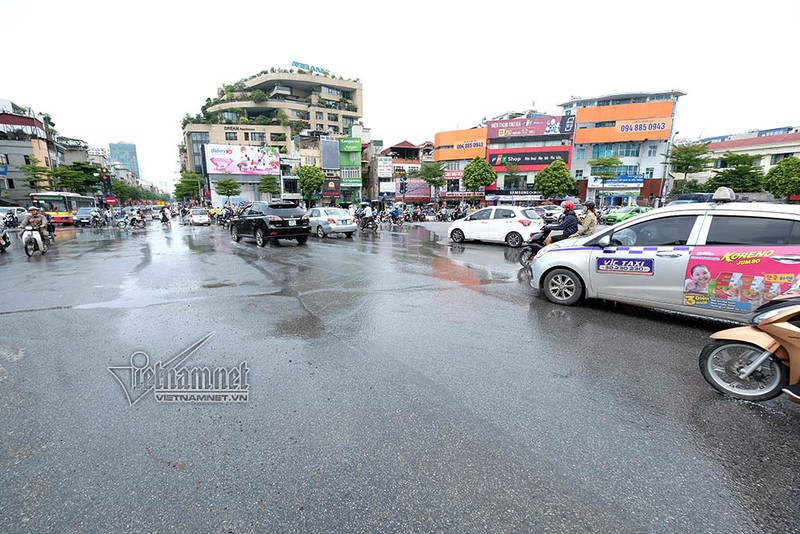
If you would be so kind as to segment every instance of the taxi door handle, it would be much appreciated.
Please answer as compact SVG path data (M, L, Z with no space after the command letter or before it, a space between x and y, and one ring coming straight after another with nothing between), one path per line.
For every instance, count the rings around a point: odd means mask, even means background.
M658 252L657 251L656 256L660 257L664 257L675 258L683 256L684 255L678 252Z

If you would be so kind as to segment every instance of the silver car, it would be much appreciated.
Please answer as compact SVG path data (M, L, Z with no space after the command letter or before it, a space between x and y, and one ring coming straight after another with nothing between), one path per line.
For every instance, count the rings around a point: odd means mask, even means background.
M589 236L563 240L541 249L531 264L531 286L543 292L550 301L570 306L583 298L598 298L746 323L749 314L762 304L788 291L800 291L800 205L725 202L685 204L654 210Z
M319 238L323 238L331 233L343 233L347 238L352 237L358 226L348 211L341 208L327 207L316 207L308 210L307 213L312 233L315 233Z

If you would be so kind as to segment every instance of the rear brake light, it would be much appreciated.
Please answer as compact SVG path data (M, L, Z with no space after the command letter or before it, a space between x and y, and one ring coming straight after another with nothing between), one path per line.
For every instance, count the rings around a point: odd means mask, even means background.
M332 218L327 218L327 222L330 223L335 223L335 220Z
M520 219L520 221L519 222L525 227L529 227L532 222L532 221L525 219Z
M274 215L266 215L266 219L270 221L281 221L282 219L281 217Z

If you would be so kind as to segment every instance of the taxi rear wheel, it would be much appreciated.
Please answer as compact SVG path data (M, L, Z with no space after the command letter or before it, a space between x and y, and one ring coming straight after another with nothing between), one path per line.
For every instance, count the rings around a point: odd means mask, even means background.
M572 305L576 303L581 299L583 292L583 282L574 272L567 269L555 269L545 276L543 288L546 298L554 303L564 305Z

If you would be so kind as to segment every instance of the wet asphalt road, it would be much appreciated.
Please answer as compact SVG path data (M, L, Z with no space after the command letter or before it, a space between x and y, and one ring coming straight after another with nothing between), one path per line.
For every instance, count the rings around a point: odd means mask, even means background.
M530 289L511 248L486 244L453 245L443 236L447 224L428 223L392 230L259 248L249 239L234 244L219 227L161 229L157 224L136 232L63 228L47 255L26 259L18 241L0 260L0 532L633 532L799 532L800 407L781 398L755 405L719 397L701 378L696 359L709 334L725 325L597 301L569 308L552 305ZM130 367L135 351L147 353L150 363L167 361L210 332L214 335L185 361L186 367L233 368L247 361L249 401L237 403L165 403L148 393L131 406L109 367Z

